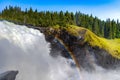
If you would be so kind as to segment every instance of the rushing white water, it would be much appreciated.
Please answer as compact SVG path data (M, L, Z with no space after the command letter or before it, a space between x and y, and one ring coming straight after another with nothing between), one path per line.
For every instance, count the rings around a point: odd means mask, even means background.
M68 62L69 60L66 59L62 57L52 58L49 54L50 49L49 47L49 43L46 42L43 34L41 33L37 30L32 29L28 28L25 26L16 25L12 23L5 21L0 21L0 73L5 72L3 71L14 70L18 70L19 72L19 73L16 80L80 80L79 77L78 71L74 68L71 68Z
M120 80L120 70L106 70L96 65L96 71L91 72L87 72L83 70L79 73L75 67L71 67L69 63L67 63L71 61L72 60L66 59L60 56L56 58L51 57L49 54L50 49L49 47L49 43L46 42L43 34L36 30L28 28L25 26L16 25L12 23L5 21L0 21L0 73L10 70L17 70L19 71L19 75L18 73L16 80Z

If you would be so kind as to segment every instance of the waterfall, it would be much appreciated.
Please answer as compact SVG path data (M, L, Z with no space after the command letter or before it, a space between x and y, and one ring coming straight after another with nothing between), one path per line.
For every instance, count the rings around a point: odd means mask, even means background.
M49 55L50 49L49 43L45 41L45 39L44 35L37 30L31 29L33 28L28 28L25 26L18 25L5 21L0 21L0 73L10 70L17 70L19 71L19 75L18 73L16 80L80 80L79 75L79 74L76 68L72 68L69 63L72 60L68 60L60 56L56 58L54 58Z
M59 56L55 58L50 55L50 43L46 42L45 37L40 31L30 28L25 27L27 26L17 25L15 24L10 22L4 21L0 21L0 73L11 70L18 70L19 72L16 78L16 80L120 80L120 70L118 69L111 70L107 70L101 67L96 64L94 64L95 68L95 71L89 72L88 72L83 69L79 72L77 68L78 67L72 67L70 63L74 63L75 62L71 59L67 59L59 55ZM95 57L90 57L93 58Z

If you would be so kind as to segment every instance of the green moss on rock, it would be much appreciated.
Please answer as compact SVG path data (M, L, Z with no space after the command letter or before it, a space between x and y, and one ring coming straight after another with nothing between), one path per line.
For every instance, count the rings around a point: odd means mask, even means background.
M61 27L57 25L57 26L52 27L51 30L52 31L54 31L58 33L63 29L67 31L70 35L82 38L83 39L83 43L88 43L90 46L95 47L99 47L100 49L104 49L106 51L114 57L120 59L120 39L107 39L100 37L99 37L89 30L85 28L72 25L67 25L67 27Z

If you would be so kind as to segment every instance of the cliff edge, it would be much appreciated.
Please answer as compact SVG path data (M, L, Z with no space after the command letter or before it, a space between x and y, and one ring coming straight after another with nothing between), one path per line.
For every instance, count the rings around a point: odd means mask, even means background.
M69 27L63 27L57 26L45 29L43 32L45 35L47 41L51 43L51 53L49 53L53 56L61 55L67 58L70 58L72 55L72 58L75 58L75 61L78 66L87 70L94 69L95 69L95 65L97 65L107 69L112 68L117 68L120 63L120 39L117 39L111 40L100 37L99 37L93 33L89 30L85 28L80 27L71 25L67 26ZM69 54L70 52L70 56Z

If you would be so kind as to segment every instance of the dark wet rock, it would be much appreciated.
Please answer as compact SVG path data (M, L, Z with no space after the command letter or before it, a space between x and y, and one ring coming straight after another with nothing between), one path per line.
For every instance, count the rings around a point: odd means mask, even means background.
M5 72L1 74L0 75L0 80L15 80L16 76L18 73L18 71L8 71L6 72Z
M79 63L80 68L82 68L88 71L95 70L96 65L100 66L106 69L112 69L110 68L114 69L118 67L116 66L119 66L120 62L120 60L111 56L109 53L104 50L99 48L100 47L94 47L90 46L87 42L85 43L83 43L84 38L85 37L81 35L84 35L86 31L82 31L80 32L81 36L76 36L78 37L69 34L66 30L62 30L58 32L54 31L53 30L51 34L46 33L48 32L46 31L51 31L47 29L48 30L44 30L45 32L43 32L45 35L46 40L51 43L51 50L50 54L54 57L56 57L58 55L62 55L62 56L67 58L71 58L70 54L68 53L71 52L72 52L76 58L77 62L78 65ZM62 44L63 43L64 43L64 45ZM67 50L66 48L67 45ZM56 37L57 35L57 39ZM61 42L62 41L62 43Z

